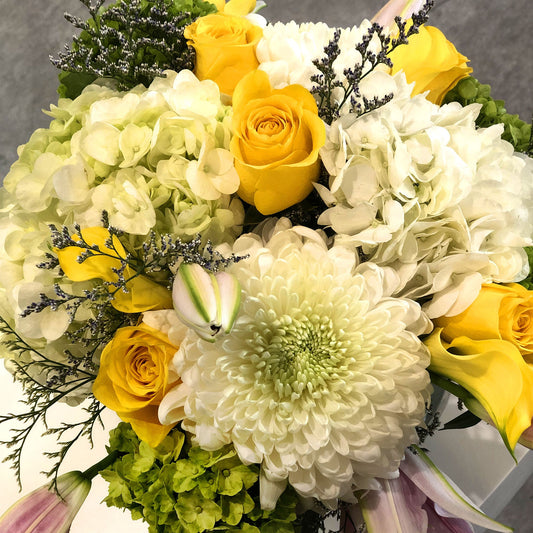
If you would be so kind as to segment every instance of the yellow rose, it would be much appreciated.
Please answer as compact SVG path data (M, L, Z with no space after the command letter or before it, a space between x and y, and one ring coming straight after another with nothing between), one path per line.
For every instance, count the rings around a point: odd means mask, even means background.
M195 74L201 80L209 79L215 81L219 87L221 92L230 95L232 94L236 85L247 73L256 69L259 65L255 52L256 47L263 34L262 29L243 17L222 13L217 13L198 18L197 20L186 28L184 33L189 45L193 46L196 52Z
M239 196L245 201L254 205L264 216L276 213L301 201L310 193L320 172L319 150L325 142L326 135L324 122L318 117L317 105L311 93L300 85L291 85L279 90L272 90L267 74L261 71L254 71L243 78L236 88L233 97L233 126L234 134L229 147L235 158L235 164L240 180Z
M515 345L528 363L533 363L533 291L529 291L519 284L500 285L496 284L484 285L477 298L472 305L461 314L451 317L443 317L435 321L436 325L443 328L442 335L443 339L450 342L456 337L465 336L475 340L496 339L507 340Z
M430 101L440 105L445 95L463 78L467 77L473 70L465 64L470 60L457 51L454 45L448 41L442 32L435 27L427 26L422 26L417 34L411 35L408 44L397 47L389 56L393 63L392 74L403 70L409 83L415 82L414 94L430 91L426 98Z
M169 383L169 364L179 347L171 343L166 335L142 322L139 326L124 327L117 330L112 341L108 343L102 352L99 371L93 386L93 394L105 406L115 411L122 420L129 423L139 437L153 447L157 446L174 426L160 424L158 416L158 407L165 394L170 388L180 383L178 377Z
M86 258L80 263L77 258L86 250L75 246L71 246L55 250L61 267L67 277L73 281L86 281L97 278L115 284L119 279L113 269L120 269L122 264L120 259L126 257L126 252L116 236L112 238L112 249L105 245L111 236L108 230L102 227L94 227L81 230L81 234L86 243L91 246L96 245L100 251ZM128 265L124 270L123 274L126 281L127 293L111 285L107 289L115 294L111 303L115 309L125 313L133 313L142 312L153 309L165 309L172 308L172 297L170 291L145 276L138 276ZM80 238L74 235L72 239L76 241Z

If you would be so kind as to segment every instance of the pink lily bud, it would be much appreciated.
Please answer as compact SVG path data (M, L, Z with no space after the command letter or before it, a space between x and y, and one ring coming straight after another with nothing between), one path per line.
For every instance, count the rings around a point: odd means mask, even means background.
M0 531L16 533L68 533L72 522L86 498L91 488L91 481L79 471L72 471L57 478L57 494L46 485L33 491L16 502L0 518Z
M390 0L385 6L380 9L372 19L372 21L377 23L384 28L390 28L394 23L395 16L399 16L404 20L408 20L412 15L420 10L424 4L426 0Z

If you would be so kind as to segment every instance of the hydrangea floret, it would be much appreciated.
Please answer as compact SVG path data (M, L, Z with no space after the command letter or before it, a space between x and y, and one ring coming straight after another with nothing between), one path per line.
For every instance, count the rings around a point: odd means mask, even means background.
M128 424L122 423L111 432L108 451L118 453L120 457L101 474L110 484L106 505L129 509L134 519L143 518L149 525L149 533L201 533L205 531L242 531L248 533L258 533L262 531L277 531L281 533L294 533L293 523L296 519L295 511L297 499L293 490L287 489L281 497L280 504L274 512L261 510L258 499L258 486L259 470L256 465L246 465L241 462L232 446L226 446L214 451L207 451L191 444L180 429L176 428L154 449L138 438Z

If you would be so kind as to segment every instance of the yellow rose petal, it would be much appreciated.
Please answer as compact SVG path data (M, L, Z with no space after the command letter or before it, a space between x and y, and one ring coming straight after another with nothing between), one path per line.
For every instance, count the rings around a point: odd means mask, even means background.
M179 347L170 342L165 334L141 322L138 326L131 326L118 329L112 341L108 343L101 354L99 371L92 388L94 396L102 403L116 412L121 419L130 423L138 436L152 446L157 446L174 425L161 425L158 416L158 407L167 391L174 387L179 387L182 381L174 379L172 383L168 382L168 368L171 361Z
M188 44L194 47L196 54L196 60L194 72L200 80L210 79L217 83L221 92L231 96L236 85L246 74L256 69L259 64L255 52L256 47L263 34L262 29L243 17L226 13L227 5L222 13L212 14L199 18L185 29L184 35L188 40Z
M231 0L227 2L223 8L225 14L240 16L244 16L249 14L255 9L256 5L256 0Z
M149 446L154 448L158 446L174 426L176 424L168 425L163 425L158 422L153 422L153 420L158 420L157 415L157 407L152 407L154 408L144 410L146 419L138 418L140 412L136 412L136 417L133 417L126 413L117 413L123 421L131 424L133 430L140 439L146 442Z
M427 99L439 105L447 92L453 88L461 79L468 76L473 70L466 65L468 59L457 51L454 45L448 41L442 32L435 27L427 26L422 26L417 34L411 36L407 45L402 45L396 48L389 56L393 63L392 75L403 70L409 83L415 82L414 95L428 91Z

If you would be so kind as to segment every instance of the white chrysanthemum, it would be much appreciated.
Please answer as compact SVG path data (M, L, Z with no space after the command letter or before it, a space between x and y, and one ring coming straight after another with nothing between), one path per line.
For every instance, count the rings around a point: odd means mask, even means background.
M381 108L362 117L344 116L332 125L321 157L331 176L328 188L317 186L328 207L318 222L332 227L338 235L337 242L360 248L372 262L391 266L401 275L403 288L397 294L412 298L433 297L424 307L431 317L461 313L475 298L483 282L508 282L520 280L527 274L527 258L522 247L529 245L533 228L532 207L533 161L529 158L515 155L511 145L501 139L502 126L476 130L475 122L480 107L476 105L464 107L454 103L438 107L420 95L410 98L400 85L407 86L402 75L393 78L398 87L393 100Z
M325 56L325 47L332 41L336 28L330 27L324 23L308 23L298 24L294 22L269 24L263 29L263 37L258 44L256 52L259 63L259 69L266 72L273 87L280 88L293 84L299 84L309 90L317 83L311 82L311 77L320 73L312 62ZM355 48L361 42L371 26L371 21L365 20L357 27L339 29L340 33L339 43L340 53L333 63L333 67L338 79L342 82L347 79L344 73L345 69L352 69L361 64L362 58L361 53ZM382 97L389 92L385 88L377 86L377 92L368 91L369 80L379 75L379 71L371 73L359 87L361 95L370 98L377 96ZM376 36L369 47L376 53L381 49ZM334 98L339 100L345 95L341 87L333 91ZM344 110L349 113L349 102ZM363 65L363 72L368 68Z
M234 252L250 254L249 258L232 266L230 270L242 284L242 303L238 318L230 334L211 343L200 340L192 332L183 343L173 362L184 384L192 391L186 402L184 428L193 433L198 445L212 450L232 441L243 463L261 463L264 482L282 485L288 481L301 494L326 501L349 495L354 486L370 487L374 477L394 477L406 446L416 440L415 426L422 421L430 386L426 368L429 363L429 355L417 335L427 331L429 322L414 301L389 297L383 290L394 287L395 274L367 263L354 270L354 255L341 248L328 249L318 233L306 228L279 229L288 224L283 220L267 243L247 234L236 241ZM263 496L263 505L273 505Z

